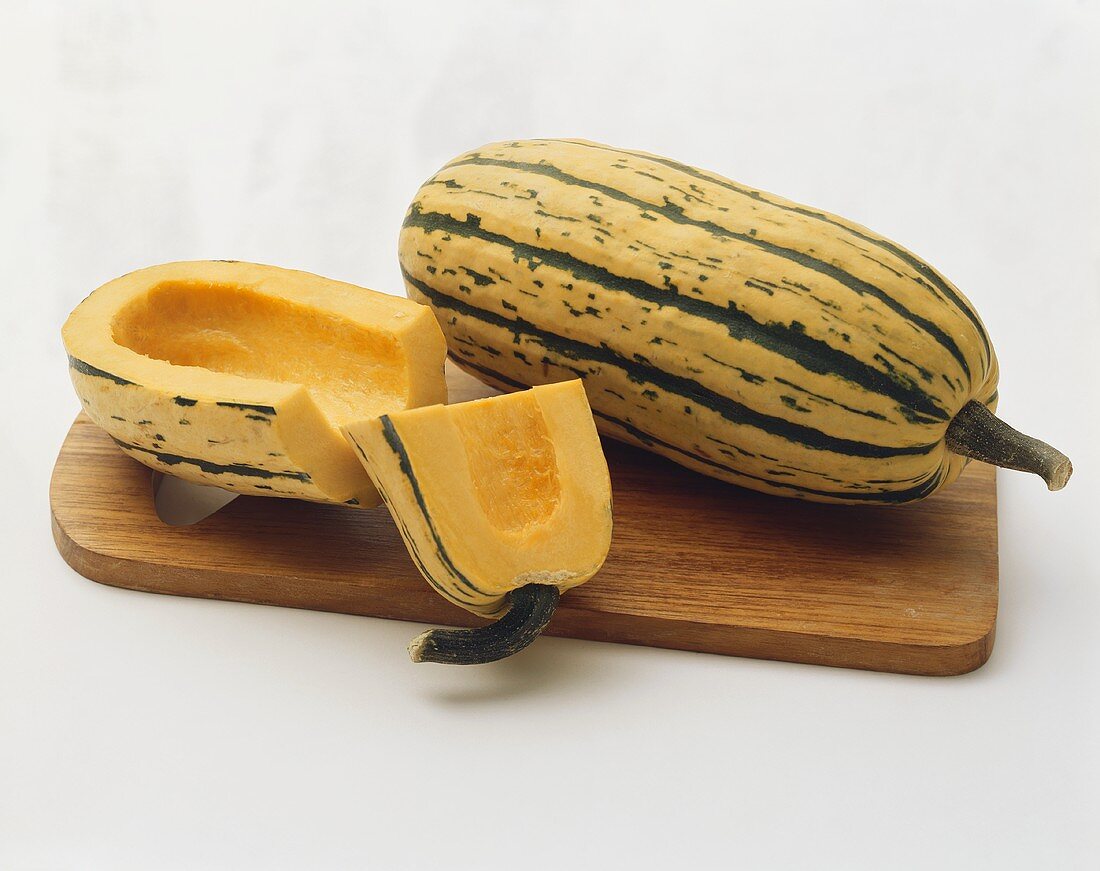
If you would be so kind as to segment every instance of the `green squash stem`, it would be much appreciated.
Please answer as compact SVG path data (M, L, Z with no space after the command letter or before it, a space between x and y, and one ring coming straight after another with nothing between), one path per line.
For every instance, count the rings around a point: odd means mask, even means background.
M1006 468L1033 473L1042 477L1051 491L1063 489L1072 474L1072 465L1068 457L1048 444L1019 432L999 419L981 403L969 401L958 413L947 428L945 439L948 449L957 454Z
M488 663L508 657L524 649L538 636L551 619L559 601L560 594L557 587L543 584L529 584L510 592L507 597L511 607L499 620L486 626L472 629L431 629L414 638L407 649L413 662L431 662L462 665Z

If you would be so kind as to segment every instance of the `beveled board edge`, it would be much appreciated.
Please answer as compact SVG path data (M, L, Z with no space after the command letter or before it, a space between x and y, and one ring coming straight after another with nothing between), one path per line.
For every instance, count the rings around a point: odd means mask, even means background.
M779 661L925 676L955 676L980 668L993 652L996 616L983 636L958 645L924 645L843 638L746 627L730 628L684 621L660 621L653 618L570 608L565 598L545 635ZM400 604L386 608L364 608L346 600L329 606L286 596L274 599L258 589L256 576L209 568L201 573L205 583L196 583L194 570L162 565L147 568L144 582L136 582L126 571L129 561L105 555L83 546L67 533L54 510L51 485L51 523L55 544L64 561L81 575L98 583L137 591L327 611L423 623L424 615L407 612ZM450 625L477 625L478 619L455 609L452 620L438 621Z

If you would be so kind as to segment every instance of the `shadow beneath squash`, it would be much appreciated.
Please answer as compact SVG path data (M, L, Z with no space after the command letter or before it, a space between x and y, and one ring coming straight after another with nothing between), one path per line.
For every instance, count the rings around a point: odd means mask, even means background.
M917 564L924 562L931 548L945 546L973 516L974 502L961 496L968 488L966 482L952 484L955 499L943 500L940 493L916 502L893 505L846 505L819 503L756 492L724 481L686 472L666 458L652 455L639 448L603 438L604 450L612 470L613 488L630 493L677 493L675 504L658 498L616 501L616 535L645 539L656 530L681 530L697 550L705 548L739 557L777 546L776 530L782 530L781 542L788 562L824 570L844 563L858 571L859 565L903 564L910 558Z
M495 702L509 703L520 697L566 692L573 698L590 694L602 697L612 685L622 687L627 676L624 672L628 660L638 667L638 660L616 655L612 645L546 637L539 639L528 649L512 657L498 662L475 666L448 666L416 665L417 672L424 672L424 695L439 704L450 707L479 706Z

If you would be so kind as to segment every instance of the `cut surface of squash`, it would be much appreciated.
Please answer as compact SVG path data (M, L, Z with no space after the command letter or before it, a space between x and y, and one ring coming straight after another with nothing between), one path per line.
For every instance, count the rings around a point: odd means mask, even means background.
M72 379L85 411L126 453L160 472L238 492L369 506L379 504L378 494L338 428L349 421L446 400L443 336L429 309L410 301L306 273L249 263L201 261L164 264L130 273L99 288L75 309L62 329Z
M561 491L555 447L538 403L529 401L477 407L470 403L451 407L450 416L463 447L473 489L478 504L490 526L504 533L517 533L547 522L560 504Z
M527 585L549 585L562 592L591 578L603 563L611 543L611 479L581 381L575 380L455 405L418 408L345 425L344 432L356 448L384 498L419 569L433 587L452 602L479 615L495 617L508 607L508 594Z

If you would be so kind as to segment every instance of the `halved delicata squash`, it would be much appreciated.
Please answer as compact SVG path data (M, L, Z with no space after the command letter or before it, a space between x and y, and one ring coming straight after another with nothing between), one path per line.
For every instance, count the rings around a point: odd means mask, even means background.
M136 271L101 286L73 311L62 330L74 386L86 413L128 454L151 468L189 480L252 495L280 496L368 507L380 503L379 495L338 428L350 421L446 400L444 338L430 310L414 302L303 272L241 262L175 262Z
M561 593L588 580L601 568L610 547L612 524L611 489L607 465L581 381L575 380L455 405L418 408L345 425L344 433L355 446L395 520L411 556L425 578L442 595L462 608L486 617L504 616L492 625L472 630L430 630L414 640L409 649L414 660L468 664L492 661L515 653L533 640L551 618Z

